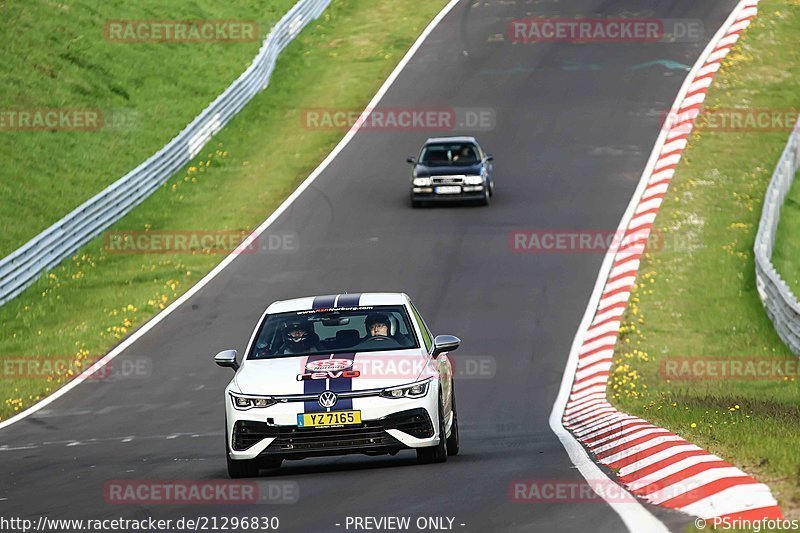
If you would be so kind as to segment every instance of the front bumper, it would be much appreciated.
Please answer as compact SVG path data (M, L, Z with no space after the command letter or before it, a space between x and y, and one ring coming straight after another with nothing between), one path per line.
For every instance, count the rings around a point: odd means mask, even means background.
M412 199L418 201L440 201L444 202L451 201L458 201L481 200L485 198L485 186L480 185L474 186L462 186L460 193L439 193L435 192L436 186L424 187L412 187L411 194Z
M438 445L438 387L435 381L426 396L421 398L390 399L373 396L353 399L353 410L361 411L362 424L332 428L306 428L297 426L297 415L304 412L303 402L280 403L270 407L261 409L237 410L232 407L230 400L226 397L227 445L231 459L254 459L258 457L297 459L307 457L352 454L357 453L373 455L391 453L406 449Z
M257 457L268 458L298 459L310 457L350 454L354 453L372 455L394 453L411 447L395 437L399 432L419 440L430 440L435 434L432 422L425 409L419 408L413 410L400 412L377 420L367 420L358 425L326 428L306 428L295 426L272 426L263 422L239 421L234 425L231 445L234 451L245 452L260 443L269 442L259 453Z

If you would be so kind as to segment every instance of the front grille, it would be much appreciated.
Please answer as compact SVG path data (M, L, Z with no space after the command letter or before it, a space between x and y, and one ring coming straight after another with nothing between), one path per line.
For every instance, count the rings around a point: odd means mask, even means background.
M458 185L463 184L463 176L434 176L432 179L433 184L438 185L445 185L449 184Z
M345 450L355 448L367 450L371 448L383 448L401 444L388 434L375 422L369 422L358 426L335 428L282 428L277 438L268 448L270 452L311 452Z

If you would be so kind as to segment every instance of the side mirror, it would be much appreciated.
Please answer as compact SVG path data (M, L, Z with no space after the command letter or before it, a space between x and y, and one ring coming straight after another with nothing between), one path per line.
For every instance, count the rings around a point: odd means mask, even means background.
M416 158L412 157L407 157L406 162L412 164L416 164L417 162Z
M486 161L490 162L494 160L493 156L488 154L486 156Z
M459 348L461 341L459 338L451 335L437 335L434 340L432 357L436 358L442 353L454 351Z
M239 365L236 359L237 355L237 350L224 350L226 351L219 352L214 358L215 363L219 366L232 368L235 371L239 369Z

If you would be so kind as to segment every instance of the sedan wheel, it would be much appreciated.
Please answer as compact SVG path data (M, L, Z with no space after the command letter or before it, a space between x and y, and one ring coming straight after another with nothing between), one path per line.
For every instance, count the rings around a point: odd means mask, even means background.
M235 479L254 477L257 477L259 473L259 464L254 460L233 460L230 456L228 448L229 444L229 439L227 429L227 422L226 420L225 445L225 451L228 473L230 478Z
M453 386L451 394L452 394L452 416L453 420L450 435L447 439L446 443L447 453L448 456L456 456L459 452L459 439L458 420L456 402L455 390Z
M447 462L446 436L444 423L442 402L440 397L438 408L439 432L439 443L434 446L417 449L417 461L422 464L438 463Z

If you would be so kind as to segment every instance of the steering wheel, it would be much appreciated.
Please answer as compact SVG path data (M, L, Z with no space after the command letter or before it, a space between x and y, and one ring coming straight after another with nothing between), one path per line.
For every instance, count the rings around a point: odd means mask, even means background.
M375 335L366 339L366 341L379 341L394 340L392 337L383 335Z

